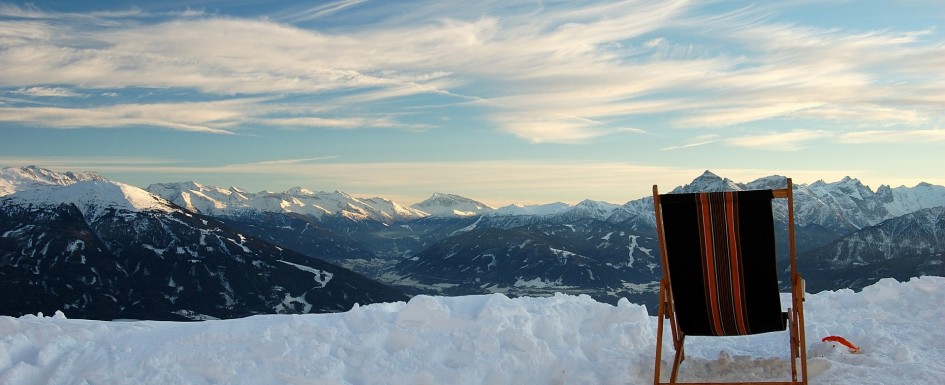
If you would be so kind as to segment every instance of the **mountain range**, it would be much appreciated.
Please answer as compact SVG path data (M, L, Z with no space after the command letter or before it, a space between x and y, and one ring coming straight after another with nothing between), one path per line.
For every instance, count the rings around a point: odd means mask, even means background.
M4 295L0 301L0 314L15 315L62 310L79 318L122 319L194 320L238 317L269 313L299 313L345 311L357 304L403 300L407 298L400 291L343 268L243 234L215 218L187 210L140 188L104 179L96 174L59 174L33 167L2 170L3 186L16 191L0 198L0 287Z
M0 230L0 273L8 275L10 255L37 255L40 242L25 235L37 226L29 219L51 217L48 212L75 208L85 218L89 233L115 244L124 242L141 246L103 247L104 252L126 251L121 258L158 256L154 250L181 250L186 257L212 233L222 249L268 258L266 265L305 271L300 266L333 273L332 283L344 272L371 282L352 286L378 289L367 297L354 299L354 291L340 295L361 303L407 294L469 294L499 292L515 295L547 295L555 292L584 293L612 303L622 296L638 302L653 303L660 270L651 196L618 204L588 200L575 204L512 205L496 208L459 195L435 193L428 200L408 206L383 198L357 198L340 191L317 192L298 187L280 193L208 186L193 182L159 183L140 189L110 181L94 173L57 173L35 167L0 170L0 206L4 212ZM913 187L881 186L875 191L849 176L839 181L794 185L796 233L800 265L812 290L858 288L885 276L942 275L945 227L940 214L945 202L945 187L923 183ZM102 220L114 222L116 217L125 219L112 227L143 228L135 223L160 222L165 229L176 223L187 223L193 236L154 235L146 241L131 239L116 241L99 234ZM741 184L708 171L686 184L662 192L741 190L784 187L784 177L772 176ZM312 294L327 287L312 291L291 310L277 299L298 298L300 288L270 294L254 312L331 311L352 305L353 301L320 308L298 304L316 302ZM67 186L91 184L114 186L125 192L123 200L105 199L106 194L58 192ZM170 312L226 317L226 301L217 304L217 311L168 308ZM782 233L786 227L786 206L774 207ZM222 284L210 291L220 298L227 290ZM288 290L280 280L267 279L270 285ZM57 247L68 251L70 243L63 239ZM41 234L48 238L55 230L48 226ZM174 298L165 289L156 298ZM22 268L15 274L25 274L30 270ZM139 202L129 198L144 194ZM325 263L314 268L307 263Z

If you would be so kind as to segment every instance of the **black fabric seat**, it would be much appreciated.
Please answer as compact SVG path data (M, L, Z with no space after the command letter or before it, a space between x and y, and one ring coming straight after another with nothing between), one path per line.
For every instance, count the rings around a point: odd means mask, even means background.
M771 206L772 194L770 190L722 192L662 195L661 200L670 279L675 297L676 317L684 334L706 336L743 335L785 330L786 326L780 306L775 250L774 224ZM734 208L734 212L727 212L726 207Z

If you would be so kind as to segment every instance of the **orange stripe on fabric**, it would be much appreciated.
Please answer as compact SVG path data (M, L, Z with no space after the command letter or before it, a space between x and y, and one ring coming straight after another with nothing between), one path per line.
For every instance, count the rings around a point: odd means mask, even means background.
M708 285L709 303L709 312L713 328L717 335L724 335L719 312L719 302L715 268L714 247L714 242L711 213L711 207L708 193L703 193L699 195L702 212L703 234L705 247L704 252L706 280Z
M736 327L734 319L731 291L731 272L729 266L730 257L729 252L729 241L727 231L727 214L725 206L725 193L712 193L710 204L712 208L712 226L714 237L714 262L716 270L716 283L719 302L716 310L719 315L723 335L729 335L735 332Z
M734 316L739 334L744 335L748 334L744 310L740 263L739 257L738 236L737 216L738 214L736 200L738 199L734 193L729 192L725 194L727 227L729 239L729 250L732 285L732 297L734 308Z

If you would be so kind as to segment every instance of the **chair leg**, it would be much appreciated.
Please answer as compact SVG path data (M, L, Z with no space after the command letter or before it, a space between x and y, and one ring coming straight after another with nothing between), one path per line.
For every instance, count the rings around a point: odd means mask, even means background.
M797 319L795 310L792 306L788 311L790 315L789 320L789 334L790 344L791 376L792 382L797 383L797 361L799 350L796 326L797 324Z
M804 299L804 287L803 280L798 276L792 277L792 307L789 311L790 317L789 331L790 335L791 353L791 365L792 383L805 385L808 383L807 370L806 339L804 328L803 303ZM800 373L798 373L797 362L800 361Z
M674 359L674 363L670 379L670 383L676 383L677 379L678 372L682 362L685 358L684 347L685 335L681 335L678 346L676 348L676 353Z
M653 385L659 385L660 381L660 363L663 353L663 301L660 299L659 309L660 307L659 314L656 318L657 322L656 331L656 363L654 366Z
M797 280L799 281L797 298L796 300L795 311L797 315L797 332L799 355L801 363L801 383L807 385L808 381L807 362L807 356L804 313L803 308L804 294L804 280L798 276Z
M670 377L670 383L675 383L681 362L685 359L684 346L684 336L677 329L674 315L671 313L673 308L670 289L665 279L661 284L658 307L658 313L657 340L654 370L654 385L664 384L660 380L661 374L662 342L664 330L664 322L668 320L672 329L673 345L675 352L672 370Z
M665 311L664 300L665 293L663 289L663 284L661 284L658 306L658 321L657 334L654 376L654 385L660 385L661 363L663 329Z

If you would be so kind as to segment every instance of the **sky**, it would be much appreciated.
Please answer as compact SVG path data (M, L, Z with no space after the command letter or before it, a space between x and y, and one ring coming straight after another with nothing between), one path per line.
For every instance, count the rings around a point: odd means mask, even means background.
M494 206L596 200L620 204L651 194L652 184L671 187L686 184L706 170L742 183L767 175L789 175L798 184L853 176L871 187L945 183L945 38L945 3L937 0L869 1L559 1L286 1L281 0L115 1L93 2L52 1L0 2L0 167L34 165L58 171L96 171L111 179L143 187L152 183L185 181L257 191L282 191L295 186L414 204L437 192L462 195Z

